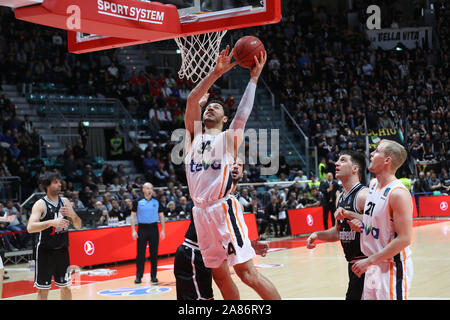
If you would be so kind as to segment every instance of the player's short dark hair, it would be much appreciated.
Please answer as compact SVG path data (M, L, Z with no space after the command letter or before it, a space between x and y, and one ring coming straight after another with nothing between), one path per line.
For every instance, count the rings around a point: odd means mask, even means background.
M342 155L348 155L351 157L351 161L359 166L358 174L361 179L363 179L365 174L366 168L366 159L364 154L363 153L352 150L344 150L339 154Z
M52 181L59 179L61 179L61 177L59 173L54 172L50 172L45 174L40 178L41 183L46 190L47 188L47 187L51 185Z
M208 101L205 107L205 108L209 105L213 103L215 103L221 105L223 109L224 113L224 115L228 117L229 116L229 112L228 107L223 101L217 100L210 100L212 101Z

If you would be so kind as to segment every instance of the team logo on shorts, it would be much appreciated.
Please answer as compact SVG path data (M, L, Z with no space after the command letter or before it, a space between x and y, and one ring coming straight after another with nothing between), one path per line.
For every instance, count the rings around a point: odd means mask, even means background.
M93 255L95 251L95 247L92 241L86 241L84 244L84 250L86 254L90 256L91 255Z
M150 287L132 287L126 288L110 289L97 292L97 294L104 296L138 296L155 294L159 294L167 292L169 292L171 289L167 287L152 286Z
M448 203L446 201L442 201L440 204L440 208L442 211L446 211L448 208Z
M365 282L368 289L372 289L379 290L381 289L381 270L379 266L374 265L370 266L369 266L366 272L365 278Z

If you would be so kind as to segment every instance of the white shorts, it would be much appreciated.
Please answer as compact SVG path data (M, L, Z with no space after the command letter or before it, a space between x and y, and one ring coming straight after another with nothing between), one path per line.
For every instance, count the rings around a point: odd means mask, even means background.
M3 263L1 256L0 257L0 269L3 269L4 268Z
M362 299L365 300L404 300L408 299L413 276L413 264L411 259L409 256L405 261L389 262L384 262L370 266L368 270L366 271Z
M231 266L249 261L256 255L248 235L248 230L244 220L242 206L232 195L212 205L205 208L201 208L196 206L192 210L197 234L199 247L202 254L205 266L209 268L218 268L224 260L227 260L229 266Z

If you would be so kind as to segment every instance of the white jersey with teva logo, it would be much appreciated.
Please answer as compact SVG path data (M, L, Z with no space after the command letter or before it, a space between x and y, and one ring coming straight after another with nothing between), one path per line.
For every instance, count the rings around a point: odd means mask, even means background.
M187 181L190 195L195 205L202 206L206 204L215 202L226 197L231 192L232 188L231 167L234 161L232 155L227 152L227 130L217 135L204 134L200 134L196 136L187 152L185 160L185 168Z
M365 203L363 219L363 227L361 233L361 250L366 256L370 256L380 251L390 243L396 236L390 203L390 197L393 190L400 188L407 190L405 186L397 179L396 179L380 189L379 183L376 178L369 183L369 191ZM408 246L391 260L394 261L399 259L403 261L410 256L410 247Z

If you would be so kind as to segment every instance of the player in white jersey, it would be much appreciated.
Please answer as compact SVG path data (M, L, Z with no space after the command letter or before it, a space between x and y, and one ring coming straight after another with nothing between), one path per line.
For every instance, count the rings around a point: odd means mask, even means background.
M406 151L399 143L389 140L382 140L377 147L371 154L371 160L368 171L375 173L376 177L370 182L369 189L365 204L361 232L361 250L368 257L357 262L353 265L352 270L358 277L366 272L363 293L363 300L398 300L407 299L413 275L413 267L410 255L410 248L412 229L412 221L413 205L410 193L395 176L395 172L406 161Z
M233 266L236 273L244 283L250 286L264 299L280 299L278 292L272 283L258 272L252 262L255 252L251 245L243 216L242 207L235 197L231 196L232 182L230 170L244 137L243 132L248 118L252 110L257 82L266 61L266 53L259 57L255 57L255 65L250 71L251 78L228 130L222 131L228 120L225 106L218 101L212 101L207 104L202 117L202 107L206 102L208 97L207 92L217 79L235 66L237 62L231 63L233 52L229 53L229 46L219 54L216 66L213 71L200 82L191 92L188 98L185 118L187 149L185 161L187 179L190 195L194 202L193 215L198 238L198 242L206 267L211 268L214 281L218 286L225 300L239 299L239 292L231 277L229 266Z

